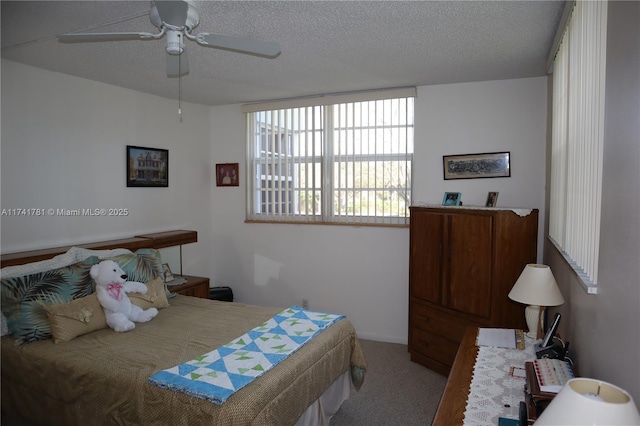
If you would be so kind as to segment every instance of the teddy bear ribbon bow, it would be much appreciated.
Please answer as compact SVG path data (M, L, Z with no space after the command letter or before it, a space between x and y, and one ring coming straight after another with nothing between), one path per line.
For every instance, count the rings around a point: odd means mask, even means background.
M117 300L121 300L122 298L122 284L118 283L110 283L112 284L108 284L107 289L109 295L113 298Z

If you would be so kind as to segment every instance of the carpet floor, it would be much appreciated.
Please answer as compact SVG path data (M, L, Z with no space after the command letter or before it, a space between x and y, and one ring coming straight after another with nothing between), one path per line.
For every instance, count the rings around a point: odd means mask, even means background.
M364 383L359 392L354 392L350 399L344 402L340 409L331 420L330 426L345 426L430 425L433 419L446 384L447 378L411 361L406 345L371 341L360 339L368 366Z

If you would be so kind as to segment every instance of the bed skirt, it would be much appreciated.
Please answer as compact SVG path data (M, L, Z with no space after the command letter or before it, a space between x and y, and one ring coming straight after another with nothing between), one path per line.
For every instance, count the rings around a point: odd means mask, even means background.
M329 426L331 418L337 413L343 402L347 400L351 395L352 387L351 380L351 376L349 372L345 372L323 393L319 399L312 403L298 420L295 426Z

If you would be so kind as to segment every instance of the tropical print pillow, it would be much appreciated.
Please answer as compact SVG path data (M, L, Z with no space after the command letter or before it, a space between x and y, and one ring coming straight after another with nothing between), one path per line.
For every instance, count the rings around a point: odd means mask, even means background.
M43 306L70 302L77 299L92 294L95 290L95 284L89 274L90 267L102 261L97 257L91 256L81 262L51 270L28 275L1 279L1 310L6 318L9 331L14 337L15 345L52 338L52 334L46 311ZM117 262L128 276L128 280L146 283L163 274L162 262L159 250L153 249L140 249L133 253L121 254L108 258Z
M23 276L0 279L1 310L6 317L9 330L14 337L15 345L51 338L51 329L44 306L69 302L93 293L93 281L89 274L90 267L100 261L97 257L90 257L81 262L55 269Z
M160 251L156 249L149 249L145 248L137 250L135 253L115 255L105 259L112 260L118 263L128 277L128 281L134 281L144 283L151 281L157 277L163 275L163 269Z

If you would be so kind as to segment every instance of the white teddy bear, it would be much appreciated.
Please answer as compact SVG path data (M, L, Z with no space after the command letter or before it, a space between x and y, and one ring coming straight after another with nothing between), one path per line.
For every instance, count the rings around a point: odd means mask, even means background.
M105 315L108 326L117 332L124 332L129 331L135 328L134 322L148 322L157 315L158 311L155 307L144 310L137 306L132 304L126 293L134 292L147 293L147 286L139 282L127 281L127 276L117 263L111 260L105 260L91 267L90 272L91 278L95 281L97 297L104 310Z

